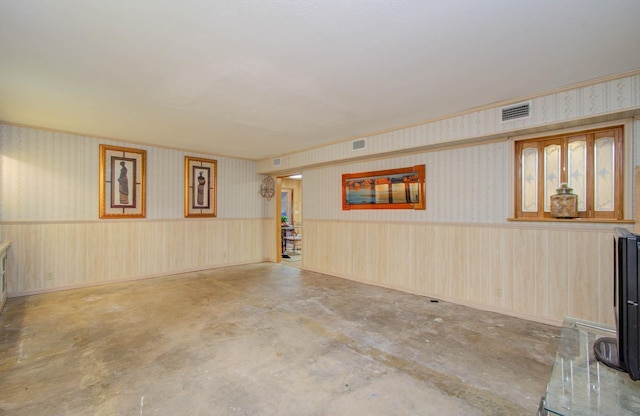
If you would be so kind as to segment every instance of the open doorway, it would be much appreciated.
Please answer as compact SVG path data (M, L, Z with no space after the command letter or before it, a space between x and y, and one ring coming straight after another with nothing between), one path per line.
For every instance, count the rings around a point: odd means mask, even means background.
M281 232L280 235L280 244L281 260L288 265L295 267L302 267L303 243L302 200L302 175L298 174L278 178L279 205L279 214Z

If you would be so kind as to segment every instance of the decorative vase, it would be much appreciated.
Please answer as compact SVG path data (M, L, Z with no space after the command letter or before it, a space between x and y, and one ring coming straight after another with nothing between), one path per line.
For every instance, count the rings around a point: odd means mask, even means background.
M550 206L551 216L555 218L574 218L578 217L578 196L572 193L573 189L569 187L567 183L561 183L560 188L556 188L557 194L550 196Z

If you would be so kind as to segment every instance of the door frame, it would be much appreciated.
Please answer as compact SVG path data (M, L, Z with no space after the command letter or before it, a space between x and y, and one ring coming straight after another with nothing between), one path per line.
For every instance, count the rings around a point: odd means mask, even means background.
M280 263L282 260L282 241L281 218L282 202L281 204L282 180L296 173L290 173L285 175L279 175L275 177L275 190L276 202L274 224L276 232L275 231L276 251L276 263ZM297 221L302 221L303 214L302 199L300 202L300 213ZM295 195L292 189L292 203L291 210L294 210L293 198L296 197L300 198L302 195ZM292 217L294 214L292 211Z

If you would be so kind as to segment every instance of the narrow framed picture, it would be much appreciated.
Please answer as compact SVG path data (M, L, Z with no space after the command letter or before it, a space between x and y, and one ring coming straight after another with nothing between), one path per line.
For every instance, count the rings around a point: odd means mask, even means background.
M366 209L407 209L426 210L425 191L425 165L415 165L417 166L395 169L355 173L342 175L342 210Z
M100 144L99 200L99 215L100 219L109 218L144 218L146 214L146 191L145 184L146 150L106 145Z
M185 156L185 193L184 198L185 210L184 217L216 217L217 161L214 160Z

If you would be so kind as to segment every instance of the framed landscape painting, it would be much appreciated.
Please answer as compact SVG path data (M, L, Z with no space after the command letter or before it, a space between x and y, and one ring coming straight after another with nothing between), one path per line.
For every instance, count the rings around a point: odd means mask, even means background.
M185 210L185 217L216 217L216 193L217 161L208 159L197 158L185 156L185 194L184 198Z
M346 174L342 174L342 210L367 209L407 209L422 210L426 209L425 196L425 165L418 165L411 167L396 169Z
M100 144L99 201L99 218L144 218L146 214L145 175L145 164L146 154L145 150L105 145Z

